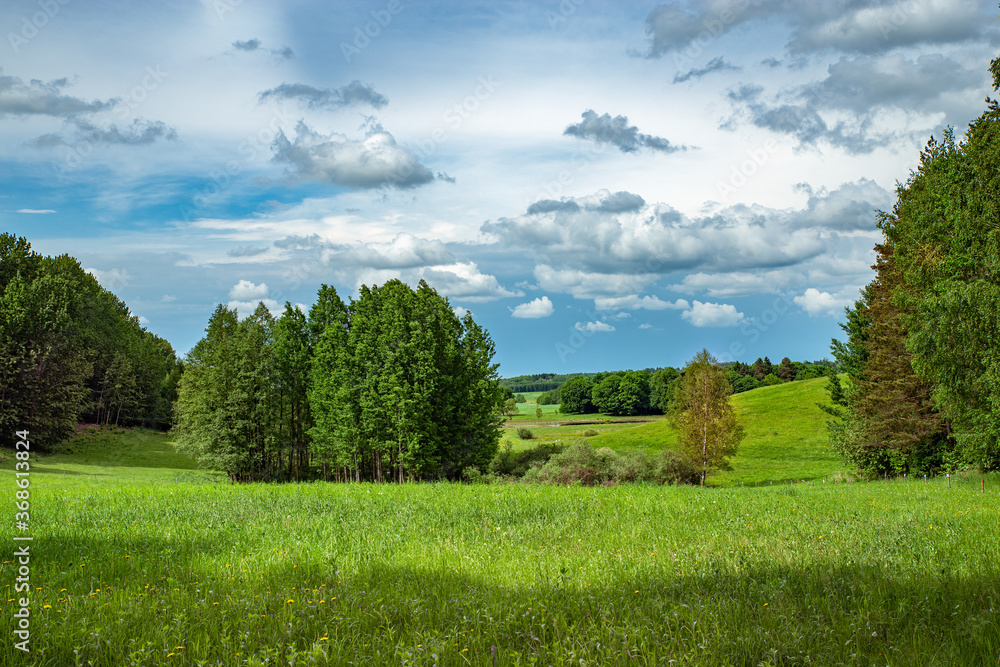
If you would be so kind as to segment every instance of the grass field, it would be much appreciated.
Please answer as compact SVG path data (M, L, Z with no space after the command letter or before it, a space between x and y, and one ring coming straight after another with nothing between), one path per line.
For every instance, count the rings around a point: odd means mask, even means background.
M715 488L638 486L572 487L437 484L375 485L296 484L232 486L220 475L199 471L162 434L125 432L92 435L63 454L32 457L31 657L15 650L11 633L0 645L0 665L494 665L524 665L1000 665L1000 477L963 475L950 481L793 484ZM746 446L732 475L755 476L781 448L788 466L803 451L801 469L818 467L807 430L788 425L776 436L763 426L805 403L775 388L741 400L764 400L776 410L752 427L767 442ZM9 592L0 611L0 622L12 629L17 595ZM655 423L591 438L591 443L661 427ZM0 568L8 592L15 581L16 565L8 555ZM0 462L5 487L14 499L13 460ZM7 545L12 543L12 515L0 532Z

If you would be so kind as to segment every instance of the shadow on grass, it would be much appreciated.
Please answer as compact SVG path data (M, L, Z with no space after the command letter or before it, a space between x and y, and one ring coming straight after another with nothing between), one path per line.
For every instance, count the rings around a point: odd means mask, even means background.
M465 646L472 664L491 664L491 647L496 646L499 664L573 661L582 664L732 664L737 665L834 664L995 664L1000 642L995 612L1000 605L1000 581L996 571L965 579L944 574L920 579L899 576L880 567L853 564L823 569L763 566L679 576L651 565L640 573L603 573L599 580L550 564L524 563L538 573L530 583L511 585L461 573L453 563L421 568L371 564L355 574L338 571L335 563L306 562L264 570L247 591L243 582L220 577L218 569L191 569L190 563L164 561L159 564L167 574L185 572L221 598L248 599L259 595L253 625L256 650L287 643L299 650L308 649L316 637L329 633L329 654L365 664L387 664L422 646L441 655L441 664L465 664L457 646ZM202 660L225 658L231 628L246 625L245 610L221 607L214 622L199 628L209 633L204 653L185 657ZM160 627L159 615L191 611L144 603L111 611L129 629L142 634L149 627ZM87 645L87 659L106 657L82 635L45 644L49 659L78 641ZM220 548L209 539L185 545L211 555ZM308 589L329 600L327 605L309 604ZM114 544L138 551L171 545ZM86 547L101 553L112 545L92 542ZM41 559L56 545L38 544ZM310 611L298 614L291 601Z

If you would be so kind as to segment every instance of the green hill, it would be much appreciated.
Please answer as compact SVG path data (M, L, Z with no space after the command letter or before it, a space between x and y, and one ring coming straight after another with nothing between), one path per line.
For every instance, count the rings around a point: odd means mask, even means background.
M732 470L714 475L710 480L713 485L733 485L821 479L847 475L848 469L829 445L826 424L829 416L817 407L817 403L828 402L824 378L809 380L762 388L736 395L732 398L734 407L746 427L747 435L732 463ZM589 440L594 447L608 447L617 451L641 451L652 452L677 446L676 433L666 420L662 420L597 436Z

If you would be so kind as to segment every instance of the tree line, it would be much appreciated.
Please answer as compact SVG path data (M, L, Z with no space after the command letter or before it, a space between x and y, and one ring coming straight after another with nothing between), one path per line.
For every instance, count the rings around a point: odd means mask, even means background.
M572 377L557 389L540 395L538 404L560 403L560 412L572 414L602 413L617 416L627 416L669 413L684 371L671 367L638 371L617 371ZM729 384L733 393L740 393L761 387L824 376L833 372L833 365L828 362L793 362L785 356L778 365L773 365L768 357L758 358L753 364L737 362L721 365L713 361Z
M415 291L397 279L380 286L362 287L358 299L345 303L331 286L323 285L307 315L286 303L283 314L275 319L263 304L241 322L235 310L219 304L209 321L205 335L189 353L179 392L175 430L180 446L194 453L204 466L225 471L235 481L275 481L318 477L338 481L394 481L459 478L468 465L485 469L497 451L501 431L503 390L498 380L492 339L467 313L459 319L444 298L422 281Z
M70 255L51 257L34 252L26 238L4 233L0 235L0 444L13 447L15 430L29 429L33 443L45 450L69 436L79 422L164 428L170 424L177 383L184 368L168 342L145 330L123 301L107 290Z
M878 225L883 237L876 250L876 277L846 311L845 341L833 340L832 351L849 378L845 384L834 378L829 386L833 405L825 408L838 419L830 423L832 444L863 473L892 475L929 472L971 466L984 470L1000 469L1000 259L1000 104L988 98L988 109L969 125L964 141L957 141L950 127L939 142L932 138L921 153L919 166L898 189L893 211L880 213ZM995 91L1000 87L1000 58L991 63Z

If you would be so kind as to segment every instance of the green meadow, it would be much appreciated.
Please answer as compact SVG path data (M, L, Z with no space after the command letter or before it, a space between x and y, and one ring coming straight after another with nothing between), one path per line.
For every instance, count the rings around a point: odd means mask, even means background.
M60 453L32 459L31 657L25 657L7 641L0 646L2 665L625 665L985 665L1000 662L1000 520L1000 477L963 476L914 482L829 482L743 486L783 450L789 462L805 451L800 469L819 469L806 430L767 431L762 422L754 428L724 488L625 486L595 488L457 484L349 485L324 484L232 485L222 476L200 471L161 434L137 432L91 434ZM588 439L597 442L663 427L657 422ZM1 616L11 629L16 595L7 593ZM9 592L16 567L8 556L0 567ZM13 460L0 462L13 497ZM4 522L3 540L12 545L12 523Z

